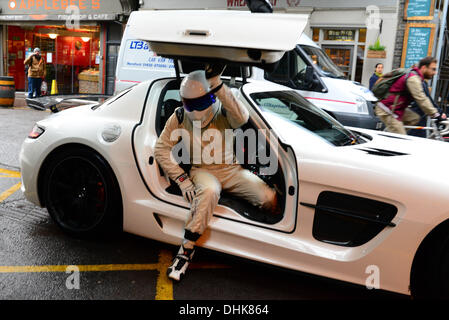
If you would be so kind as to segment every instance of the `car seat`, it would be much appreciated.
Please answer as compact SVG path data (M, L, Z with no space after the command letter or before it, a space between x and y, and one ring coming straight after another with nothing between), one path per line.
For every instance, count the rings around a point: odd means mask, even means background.
M183 105L182 102L174 99L169 99L165 101L164 101L163 105L164 115L164 119L161 123L161 129L163 129L165 125L166 122L178 107L180 107Z

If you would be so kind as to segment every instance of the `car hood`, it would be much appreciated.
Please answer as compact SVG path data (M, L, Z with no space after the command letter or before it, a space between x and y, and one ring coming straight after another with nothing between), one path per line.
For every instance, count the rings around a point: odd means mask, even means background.
M449 158L449 143L433 140L366 129L347 127L351 131L361 134L365 143L347 146L334 146L315 134L286 120L267 112L263 112L264 116L268 121L271 128L283 143L291 146L303 156L317 160L333 157L333 161L340 161L345 164L350 163L358 168L376 168L380 170L408 172L414 172L418 170L428 173L432 165ZM449 182L449 173L442 173L447 176Z
M269 120L270 126L284 144L290 146L296 155L300 187L303 187L303 201L313 203L317 200L305 191L316 187L339 192L352 194L394 204L400 209L399 216L409 212L414 213L406 219L414 219L426 224L437 224L449 218L447 203L449 196L449 171L441 165L449 156L449 143L427 139L394 134L358 128L347 128L353 131L365 134L367 142L355 145L343 146L335 146L307 130L286 121L277 121L268 114L264 112L264 117Z
M422 138L391 133L357 128L349 128L351 131L361 133L369 137L367 142L365 143L354 146L352 148L369 153L370 149L379 151L378 153L374 152L371 154L387 157L404 157L401 159L409 161L419 161L413 165L424 166L429 166L430 163L435 163L442 159L449 157L449 144L445 142Z

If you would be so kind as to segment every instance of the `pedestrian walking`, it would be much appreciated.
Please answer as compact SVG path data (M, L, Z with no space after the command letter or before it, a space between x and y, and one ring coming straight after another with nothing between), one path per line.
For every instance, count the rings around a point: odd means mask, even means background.
M383 72L383 64L381 63L377 63L375 66L375 71L371 77L369 81L369 89L371 90L376 82L381 76L382 78Z
M28 66L28 98L39 97L41 96L41 88L42 82L46 75L46 71L44 58L41 55L41 51L39 48L35 48L33 52L23 63Z

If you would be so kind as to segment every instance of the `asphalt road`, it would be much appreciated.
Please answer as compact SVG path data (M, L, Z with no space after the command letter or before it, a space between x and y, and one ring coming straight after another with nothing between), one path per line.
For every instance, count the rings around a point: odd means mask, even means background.
M47 299L55 300L68 299L84 300L91 299L100 300L121 299L144 300L251 300L356 299L361 300L384 299L408 299L408 297L379 290L369 290L363 287L261 264L199 248L185 280L175 285L165 276L165 271L177 247L124 233L116 238L95 241L74 239L62 233L51 220L46 210L35 206L24 199L20 189L20 172L18 156L21 144L37 120L46 117L50 113L23 108L11 109L0 109L0 299L30 299L34 300Z

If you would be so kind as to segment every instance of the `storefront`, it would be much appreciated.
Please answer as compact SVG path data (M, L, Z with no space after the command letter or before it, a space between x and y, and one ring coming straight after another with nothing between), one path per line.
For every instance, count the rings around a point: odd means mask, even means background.
M101 54L100 47L100 26L82 26L78 29L68 30L65 26L57 25L36 25L26 26L8 25L6 29L7 39L7 74L15 78L16 90L23 91L27 88L27 79L25 71L24 61L32 52L35 47L41 48L41 54L46 64L46 82L50 85L56 83L58 87L58 92L62 94L73 93L101 93L99 77L100 73ZM90 81L85 81L87 74Z
M75 7L67 7L67 1L57 0L50 2L44 1L11 0L6 4L0 4L0 24L2 28L2 74L14 77L17 91L28 91L28 82L24 62L36 47L41 49L41 54L46 64L46 75L45 79L48 85L48 93L70 94L75 93L105 93L113 91L108 80L111 72L111 66L106 67L106 61L110 61L109 53L115 50L108 50L111 44L116 46L121 38L124 24L128 15L138 5L132 5L131 1L112 1L96 0L70 1Z
M362 82L362 76L364 61L366 37L367 28L351 28L345 29L335 28L331 29L319 28L312 28L313 32L313 41L320 45L334 62L344 73L347 78L358 82Z

